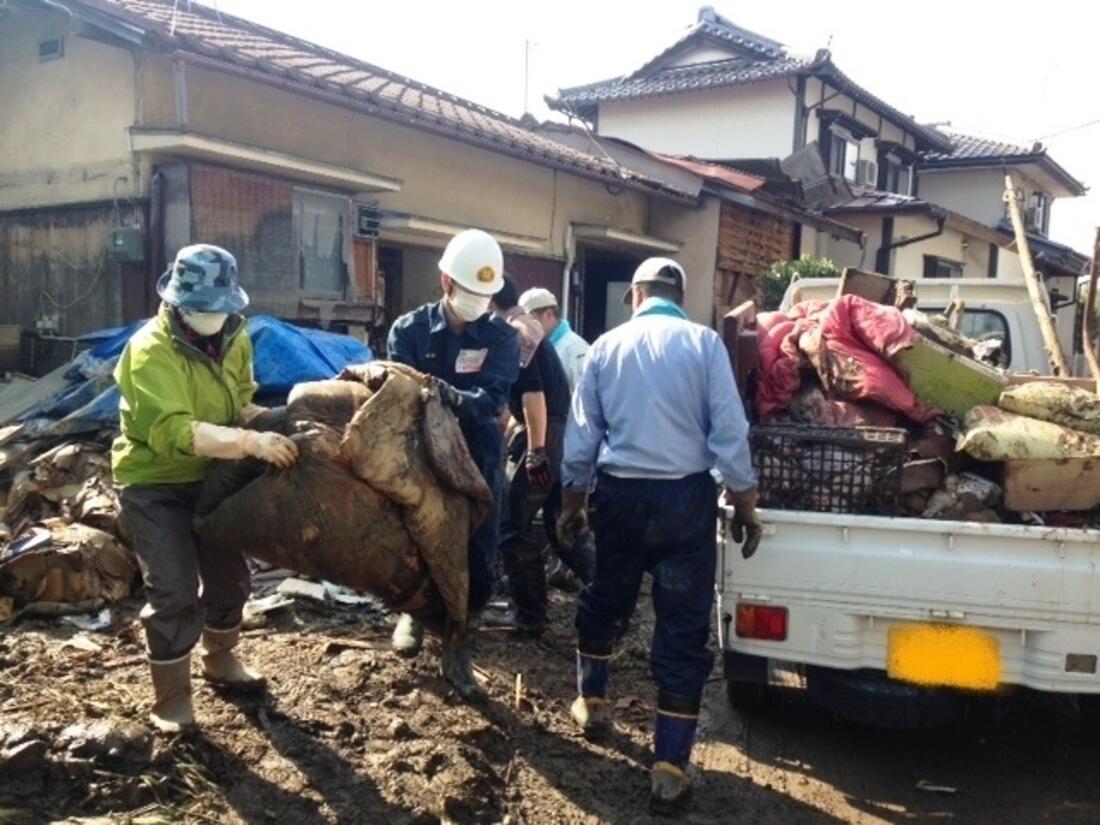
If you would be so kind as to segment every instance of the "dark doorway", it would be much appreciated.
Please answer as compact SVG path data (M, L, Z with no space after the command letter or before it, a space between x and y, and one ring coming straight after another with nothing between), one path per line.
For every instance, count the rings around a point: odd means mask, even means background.
M402 298L403 250L393 247L380 247L378 251L378 274L384 293L382 302L387 328L401 314Z
M583 306L581 310L582 334L589 341L593 341L601 334L629 317L629 310L621 303L623 294L628 286L640 259L632 255L593 248L584 250L582 257L582 284Z

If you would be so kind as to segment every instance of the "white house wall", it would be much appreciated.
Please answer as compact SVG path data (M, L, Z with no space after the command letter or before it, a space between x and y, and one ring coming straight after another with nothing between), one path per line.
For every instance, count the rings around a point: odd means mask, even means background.
M660 153L683 154L709 159L784 157L791 153L794 133L795 97L784 79L737 87L653 98L602 103L599 110L599 132L603 135L620 138Z
M854 118L876 132L878 136L860 139L860 159L877 161L878 154L876 140L890 141L914 150L915 140L912 135L846 95L837 92L835 88L816 78L807 78L804 99L806 110L806 144L819 141L821 136L821 122L817 114L819 110L838 111Z

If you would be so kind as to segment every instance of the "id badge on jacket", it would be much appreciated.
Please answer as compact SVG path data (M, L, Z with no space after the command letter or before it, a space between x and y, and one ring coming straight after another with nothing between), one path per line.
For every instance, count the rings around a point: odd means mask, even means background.
M455 372L458 374L472 374L480 372L488 355L488 349L461 349L458 353L455 364Z

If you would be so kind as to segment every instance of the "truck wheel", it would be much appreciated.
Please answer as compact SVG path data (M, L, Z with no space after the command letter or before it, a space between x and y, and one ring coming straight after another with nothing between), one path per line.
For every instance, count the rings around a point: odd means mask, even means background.
M764 704L766 696L766 685L755 682L734 681L727 681L727 696L732 708L741 712L750 712L758 709Z

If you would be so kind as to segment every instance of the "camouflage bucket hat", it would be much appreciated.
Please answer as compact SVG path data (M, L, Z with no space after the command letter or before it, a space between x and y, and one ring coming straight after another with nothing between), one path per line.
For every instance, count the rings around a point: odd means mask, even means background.
M242 311L249 303L248 294L239 286L236 260L232 254L217 246L200 244L185 247L180 250L173 264L160 278L157 285L157 293L163 301L172 306L199 312L219 312L230 313Z

